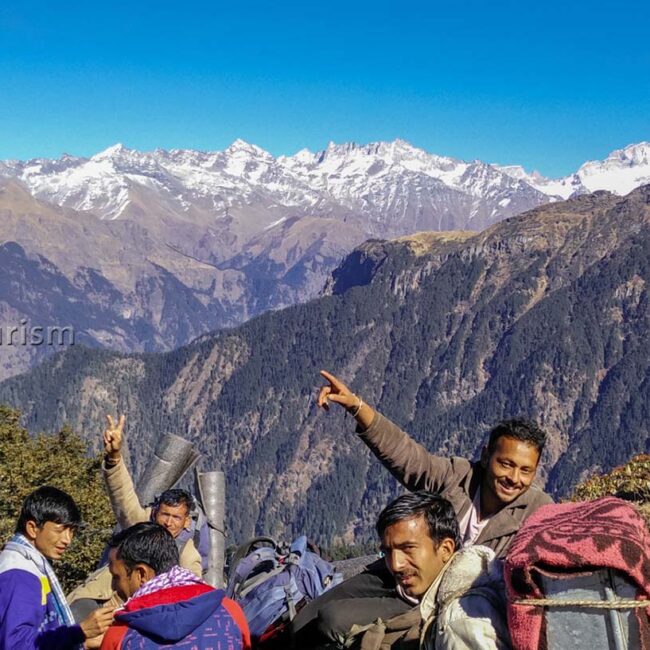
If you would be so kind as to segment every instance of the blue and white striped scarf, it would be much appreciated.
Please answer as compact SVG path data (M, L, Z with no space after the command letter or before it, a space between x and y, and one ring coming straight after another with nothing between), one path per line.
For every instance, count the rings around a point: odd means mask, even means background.
M74 619L60 584L52 567L46 558L21 534L16 534L6 544L4 548L15 552L34 563L40 573L46 577L49 583L52 592L55 611L60 625L69 626L75 625Z

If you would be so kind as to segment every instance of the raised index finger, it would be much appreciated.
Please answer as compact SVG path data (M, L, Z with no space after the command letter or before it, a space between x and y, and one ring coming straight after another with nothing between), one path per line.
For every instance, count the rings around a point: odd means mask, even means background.
M346 389L346 386L335 376L325 370L321 370L320 373L336 390Z
M111 415L106 415L107 422L110 429L114 429L115 428L115 424L113 419Z

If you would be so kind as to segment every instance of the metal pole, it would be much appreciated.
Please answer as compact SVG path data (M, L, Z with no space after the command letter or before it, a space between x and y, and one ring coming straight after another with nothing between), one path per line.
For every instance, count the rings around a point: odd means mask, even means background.
M225 548L225 474L221 471L197 472L197 481L202 504L208 521L211 545L207 571L203 576L205 581L214 587L221 588L225 587L224 572Z
M621 620L620 611L613 609L608 609L607 614L609 619L615 650L626 650L628 646L625 637ZM612 570L608 568L607 575L607 582L604 587L605 599L610 602L617 600L616 594L611 585L614 584Z

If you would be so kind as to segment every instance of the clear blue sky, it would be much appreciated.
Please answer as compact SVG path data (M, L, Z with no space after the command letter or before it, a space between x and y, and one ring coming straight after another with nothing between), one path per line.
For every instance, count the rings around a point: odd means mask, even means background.
M362 143L399 137L432 152L461 158L520 164L554 177L574 171L585 160L605 157L611 150L650 138L650 47L648 43L649 1L603 1L489 2L485 0L344 2L220 1L41 2L6 0L0 7L0 159L93 154L117 142L136 149L172 148L221 149L238 137L262 146L275 155L325 147L329 141Z

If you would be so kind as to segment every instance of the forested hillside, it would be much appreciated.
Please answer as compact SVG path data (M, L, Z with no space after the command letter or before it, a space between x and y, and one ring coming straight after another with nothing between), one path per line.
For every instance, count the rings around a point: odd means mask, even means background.
M193 439L205 454L204 467L222 467L228 474L229 529L237 540L254 531L291 534L302 530L322 542L363 540L371 536L372 520L398 486L356 438L352 422L337 411L318 413L314 402L321 367L334 372L434 452L477 455L488 430L499 419L518 415L537 418L551 435L540 478L555 495L567 494L576 482L596 470L606 471L639 453L650 451L650 301L650 185L621 198L602 192L543 207L503 222L479 234L427 233L389 242L367 242L336 270L323 296L308 303L258 317L237 328L206 335L187 346L166 354L124 355L75 347L31 372L0 384L0 400L24 411L30 429L55 429L67 421L98 447L104 412L126 412L132 466L140 472L160 432L173 431Z

